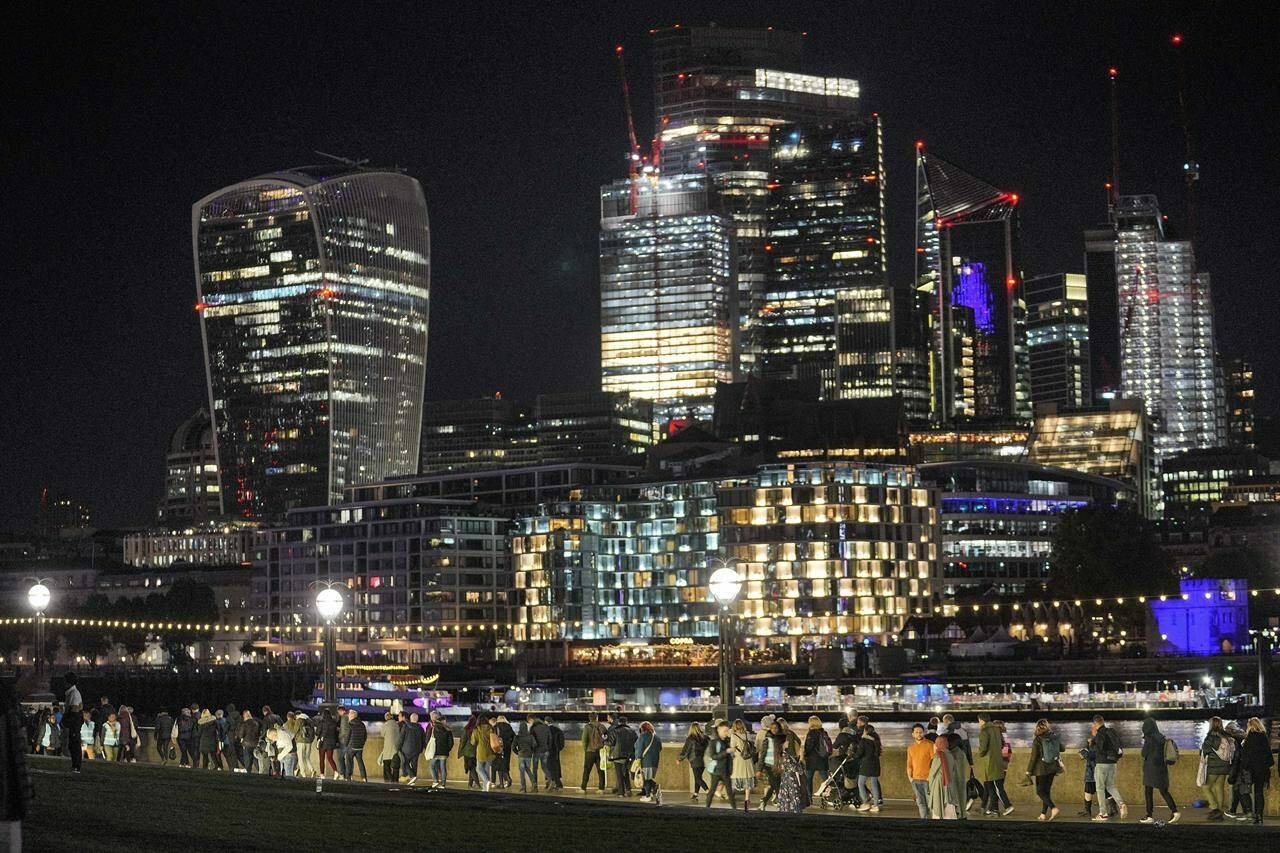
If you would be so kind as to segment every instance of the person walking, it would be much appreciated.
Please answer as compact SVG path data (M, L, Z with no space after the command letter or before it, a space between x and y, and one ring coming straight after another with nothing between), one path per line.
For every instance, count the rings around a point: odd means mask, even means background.
M969 770L964 750L955 734L940 732L933 743L934 754L930 765L927 796L930 818L936 820L967 819L967 782Z
M708 744L708 738L704 735L701 727L696 721L690 724L686 738L677 759L677 763L687 763L691 779L690 783L691 801L696 801L700 791L708 787L705 783L704 777L705 765L705 755Z
M1127 818L1128 808L1118 789L1116 781L1116 765L1122 754L1119 737L1115 731L1106 725L1104 718L1099 714L1093 718L1098 728L1094 737L1095 769L1095 785L1099 806L1099 813L1093 820L1104 821L1110 818L1109 803L1113 800L1118 807L1120 819Z
M239 740L239 750L242 757L242 766L238 772L253 773L256 759L256 750L261 731L261 723L253 717L252 713L247 707L242 713L242 718L237 729Z
M1063 770L1060 762L1061 748L1061 739L1046 719L1041 719L1036 722L1030 757L1026 772L1028 779L1033 779L1036 793L1042 804L1039 821L1053 821L1061 811L1052 800L1052 787L1055 776Z
M416 713L406 716L403 712L399 715L402 721L401 728L400 759L401 776L406 778L409 785L414 785L418 777L418 766L420 758L426 744L425 734Z
M401 741L401 729L399 721L388 711L384 716L384 720L381 728L382 746L380 757L384 783L397 783L399 778L399 757Z
M347 758L348 780L353 780L355 765L359 765L362 781L367 783L367 772L363 756L363 752L367 739L367 728L364 722L359 719L356 709L348 709L347 717L348 719L347 738L343 745Z
M766 790L758 807L760 811L765 811L769 802L777 796L781 787L781 775L782 755L787 749L787 737L783 730L783 723L775 716L771 721L768 728L756 742L757 756L756 774L763 776L767 784Z
M515 730L504 715L498 715L493 723L493 727L502 745L502 749L495 757L493 767L494 780L493 787L502 788L512 788L511 769L512 747L515 736ZM559 735L563 740L563 731ZM559 757L557 752L557 770Z
M1139 822L1147 824L1155 823L1154 813L1154 792L1158 791L1170 810L1171 816L1169 823L1176 823L1180 816L1178 808L1169 791L1170 781L1169 767L1176 761L1176 748L1171 750L1172 743L1160 732L1157 722L1148 716L1142 723L1143 740L1141 750L1143 765L1143 780L1146 811L1146 816Z
M490 789L492 777L491 772L493 760L496 754L495 746L500 747L500 741L493 730L489 716L481 715L472 731L471 738L472 748L475 759L475 768L480 788L487 793Z
M632 789L630 776L631 764L635 756L637 734L628 724L625 716L619 715L615 720L610 747L610 761L613 765L617 784L615 792L618 796L629 797Z
M136 763L136 745L139 739L131 707L121 704L117 715L121 731L119 756L117 760L130 763Z
M863 732L856 755L858 770L857 782L859 795L862 801L858 807L858 811L876 813L880 811L883 801L879 777L881 773L881 744L874 727L868 723L863 728Z
M192 716L190 709L185 707L180 710L177 726L177 742L180 756L179 761L181 767L194 767L198 760L194 740L196 733L195 727L196 723L196 718Z
M1002 743L1001 732L992 722L989 712L983 712L978 715L979 727L978 746L974 754L974 776L983 787L982 806L984 814L991 817L1000 816L1001 803L995 783L996 778L1003 779L1005 772L1005 766L1001 752Z
M1236 743L1226 732L1221 718L1213 717L1210 721L1210 729L1201 745L1200 754L1200 765L1197 776L1197 782L1204 790L1210 809L1206 819L1213 821L1224 820L1226 783L1236 751Z
M709 738L709 753L711 772L711 781L707 791L705 806L710 809L718 788L724 787L730 804L730 808L736 810L736 796L732 782L734 755L732 746L731 731L729 724L722 720L717 722L713 736Z
M320 710L319 721L317 725L317 747L319 758L319 776L324 777L326 763L331 768L334 780L340 778L340 770L335 761L335 752L339 749L340 725L335 718L331 708L325 707Z
M162 707L155 716L153 732L154 746L159 757L161 765L165 766L171 760L173 753L174 718Z
M740 718L733 722L730 735L730 747L732 754L732 781L734 790L743 794L744 812L750 812L750 794L754 788L756 771L755 762L757 754L753 738L744 720Z
M833 743L823 727L820 719L816 716L809 716L807 723L807 730L803 746L803 756L807 790L812 794L814 776L820 776L824 781L829 777L829 759L833 751Z
M307 714L299 712L296 717L297 726L294 735L294 744L297 757L297 774L304 778L312 778L318 775L315 759L318 733L314 720Z
M464 769L467 775L468 789L478 787L480 783L476 768L476 759L474 741L472 736L475 728L478 723L478 714L472 713L468 721L464 726L462 736L459 741L458 756L463 759Z
M605 727L599 721L598 714L593 712L588 715L587 721L583 728L581 739L581 743L583 751L583 767L580 787L583 793L587 792L588 783L594 770L597 777L597 789L602 794L605 789L605 773L601 761L601 752L605 745Z
M536 745L527 721L520 722L519 729L513 742L513 749L516 755L521 785L521 793L528 793L531 787L533 792L537 793L536 756Z
M1252 824L1262 825L1265 808L1265 792L1269 786L1272 769L1275 763L1263 722L1259 717L1248 719L1245 737L1240 747L1240 771L1249 773L1252 790Z
M917 723L912 728L912 744L908 747L906 759L906 773L908 781L912 788L914 800L921 818L928 819L930 815L928 798L930 771L936 752L935 743L927 739L924 725Z
M453 733L447 722L438 711L432 711L431 716L431 725L428 733L429 743L427 748L431 755L430 764L433 781L433 787L444 788L447 784L447 761L455 740Z
M339 708L337 712L338 730L338 766L340 778L350 780L353 774L352 757L347 746L350 738L350 718L347 713L347 709Z
M1250 821L1252 816L1252 794L1251 775L1241 767L1242 752L1241 748L1247 732L1239 728L1233 720L1225 726L1225 731L1235 742L1235 748L1227 783L1231 795L1230 808L1226 810L1224 816L1239 821Z
M647 801L654 799L658 794L656 777L662 752L662 744L651 722L645 721L641 723L636 749L637 759L642 780L641 799Z
M201 714L197 722L197 742L200 759L200 769L208 769L221 770L221 765L218 750L218 731L213 714L207 708L202 710Z
M113 712L108 714L102 726L102 741L103 759L113 762L117 760L120 740L120 726L116 714Z

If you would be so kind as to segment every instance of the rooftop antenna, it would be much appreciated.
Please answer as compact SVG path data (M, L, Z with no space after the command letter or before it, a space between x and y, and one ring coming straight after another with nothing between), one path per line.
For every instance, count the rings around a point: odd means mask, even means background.
M1194 142L1190 123L1186 84L1185 62L1182 47L1185 38L1180 34L1175 34L1169 39L1174 51L1178 85L1179 118L1184 137L1185 155L1183 171L1186 186L1187 240L1194 241L1196 230L1195 201L1195 185L1199 177L1199 166L1194 153Z
M369 162L368 158L356 160L316 150L313 152L319 156L339 162L356 169L364 168Z
M1113 66L1108 69L1110 84L1111 157L1110 183L1108 185L1108 195L1109 213L1113 219L1119 196L1120 149L1119 132L1118 95L1117 85L1118 68Z

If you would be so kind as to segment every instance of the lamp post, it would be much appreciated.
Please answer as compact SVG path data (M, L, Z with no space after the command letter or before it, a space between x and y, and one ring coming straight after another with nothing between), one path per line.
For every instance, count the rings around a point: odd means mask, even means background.
M316 605L318 613L325 622L323 662L324 666L323 685L323 705L330 707L336 706L336 650L334 621L342 611L344 603L341 593L335 587L325 587L316 594Z
M51 591L42 580L38 579L28 590L28 601L35 613L35 666L37 674L42 674L44 667L44 648L45 644L44 627L44 613L51 601Z
M724 565L712 573L708 585L711 593L719 607L719 679L721 700L723 707L723 719L730 719L735 690L736 623L733 606L741 591L742 583L741 576L732 566Z

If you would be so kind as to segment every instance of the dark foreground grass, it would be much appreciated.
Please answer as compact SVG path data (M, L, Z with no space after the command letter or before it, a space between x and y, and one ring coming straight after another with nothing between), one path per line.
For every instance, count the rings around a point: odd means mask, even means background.
M1180 825L1165 828L1125 825L1040 824L1034 821L956 823L853 816L760 814L559 798L553 795L528 796L454 791L427 793L424 789L326 782L324 794L316 796L313 783L140 765L108 765L86 762L82 775L71 774L66 760L33 760L36 800L25 830L27 851L130 853L145 851L369 851L373 850L538 851L640 850L649 853L683 853L690 850L795 851L802 853L842 849L870 851L999 851L1024 850L1146 853L1159 846L1171 851L1278 848L1280 833L1269 828Z

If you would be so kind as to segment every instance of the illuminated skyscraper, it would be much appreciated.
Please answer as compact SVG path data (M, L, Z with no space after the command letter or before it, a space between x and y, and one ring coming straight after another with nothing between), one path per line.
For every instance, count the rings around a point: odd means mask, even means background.
M1056 273L1025 279L1024 288L1027 310L1027 342L1032 400L1035 404L1054 403L1074 408L1092 405L1090 345L1090 322L1086 278L1083 274Z
M1116 264L1120 318L1121 388L1125 397L1143 399L1152 424L1157 459L1194 448L1219 446L1225 442L1221 377L1217 369L1209 275L1197 272L1192 243L1165 238L1164 222L1155 196L1122 196L1116 203Z
M770 28L711 27L677 26L654 31L655 127L661 129L661 166L663 175L706 174L717 207L733 224L736 256L738 325L740 332L734 366L736 379L758 370L757 323L765 297L768 262L764 252L770 160L770 131L778 125L854 118L861 112L857 80L806 74L803 61L803 34Z
M291 507L323 505L338 500L346 486L416 472L424 391L429 289L429 233L425 203L419 182L403 174L339 165L293 169L243 181L203 198L193 206L193 242L197 288L224 512L250 518L279 518Z
M711 209L705 178L699 174L639 181L635 211L631 210L632 185L625 179L603 187L600 237L602 389L652 401L654 418L659 424L689 416L710 421L716 383L732 380L732 357L737 318L732 221Z
M917 225L916 242L917 290L930 319L933 359L931 365L934 419L942 423L959 418L1029 418L1031 413L1029 370L1025 341L1025 307L1017 259L1017 194L1001 191L946 161L920 150L917 157Z

